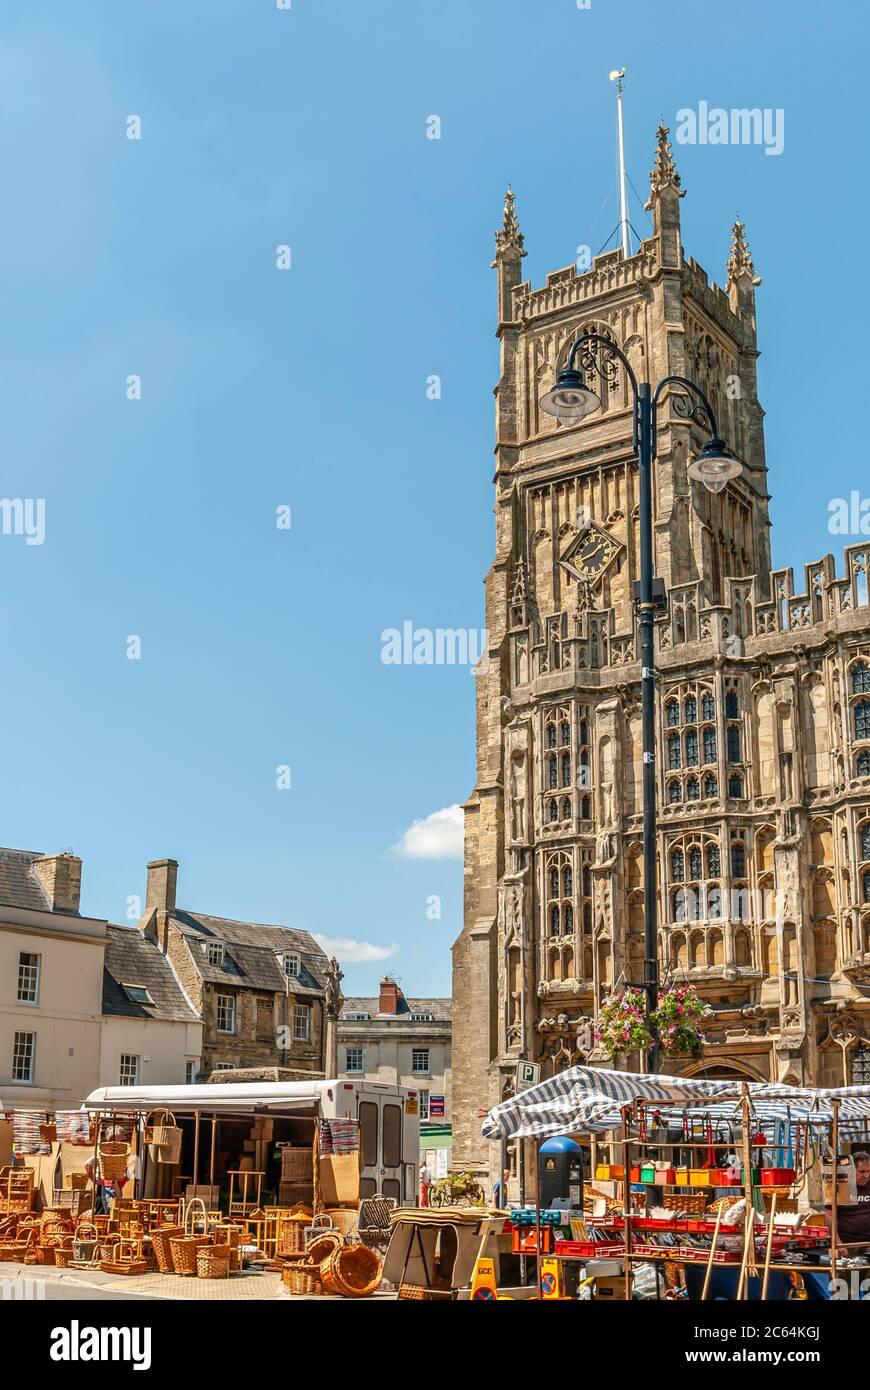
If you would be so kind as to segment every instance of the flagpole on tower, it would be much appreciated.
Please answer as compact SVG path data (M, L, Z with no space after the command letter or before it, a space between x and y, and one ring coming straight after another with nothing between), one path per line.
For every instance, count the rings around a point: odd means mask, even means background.
M623 99L625 68L610 72L610 81L616 81L618 137L618 152L620 199L620 220L622 254L626 258L631 256L630 230L627 200L623 118Z

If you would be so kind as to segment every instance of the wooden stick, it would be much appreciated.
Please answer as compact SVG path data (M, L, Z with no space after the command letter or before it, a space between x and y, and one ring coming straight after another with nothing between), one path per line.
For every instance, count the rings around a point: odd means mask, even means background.
M773 1192L769 1217L769 1222L761 1297L761 1301L766 1301L769 1277L777 1198L778 1193Z
M750 1205L746 1213L744 1236L744 1246L736 1297L736 1301L743 1301L747 1296L748 1285L747 1268L749 1254L754 1236L754 1212Z
M724 1203L720 1203L717 1216L705 1276L701 1297L701 1301L706 1301L712 1274L713 1261L717 1243L724 1205Z

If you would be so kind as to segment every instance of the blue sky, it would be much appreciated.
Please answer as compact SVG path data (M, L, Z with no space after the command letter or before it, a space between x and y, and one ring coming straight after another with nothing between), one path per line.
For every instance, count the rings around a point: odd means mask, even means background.
M0 27L0 284L0 495L45 499L45 543L0 535L0 708L6 733L0 842L29 849L72 849L84 859L83 910L121 922L153 856L179 859L181 905L368 943L389 956L346 962L345 992L369 992L386 966L411 994L449 993L451 944L461 925L461 860L416 856L446 839L416 832L405 855L391 851L411 825L466 798L474 783L473 678L466 667L383 665L380 632L394 626L481 628L484 575L492 554L492 392L497 370L493 238L508 177L516 193L531 282L573 261L578 243L599 249L616 223L612 67L627 65L626 133L631 181L645 197L656 123L697 104L783 108L784 153L769 158L760 147L677 146L685 248L721 283L735 208L745 220L759 275L760 395L766 410L775 563L801 565L842 544L827 533L828 499L867 485L867 463L855 446L864 368L862 241L868 219L855 155L866 120L862 86L844 76L844 62L866 45L866 18L854 3L784 5L671 3L529 0L295 0L286 12L271 0L122 6L92 3L5 6ZM292 269L276 269L279 245L290 246ZM425 138L430 115L441 117L441 140ZM426 398L430 375L442 377L441 400ZM128 116L141 117L141 140L127 139ZM279 506L293 509L290 530L276 528ZM141 377L141 400L127 400L127 379ZM128 637L141 638L141 660L127 659ZM632 196L632 221L643 232L649 223ZM277 789L277 768L287 765L292 788Z

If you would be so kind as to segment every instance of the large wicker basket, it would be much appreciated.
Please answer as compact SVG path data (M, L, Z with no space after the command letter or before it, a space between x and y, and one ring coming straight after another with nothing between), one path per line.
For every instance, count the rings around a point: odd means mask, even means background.
M80 1221L75 1232L72 1243L73 1259L78 1262L90 1262L95 1258L99 1239L99 1234L94 1223L89 1221Z
M128 1158L128 1146L126 1142L117 1140L111 1140L100 1144L98 1150L100 1174L105 1181L112 1181L126 1177Z
M211 1239L208 1233L208 1218L204 1203L199 1199L195 1199L188 1204L184 1214L183 1234L170 1236L169 1244L174 1271L178 1275L197 1275L197 1253L200 1248L211 1243ZM198 1222L201 1230L196 1230Z
M170 1225L156 1228L150 1235L152 1246L159 1271L163 1273L174 1273L174 1268L170 1246L170 1242L173 1237L179 1237L184 1235L184 1228L180 1225Z
M320 1265L321 1277L326 1291L346 1297L365 1297L373 1293L380 1283L381 1273L381 1263L374 1251L359 1243L349 1246L337 1246Z
M171 1112L157 1112L161 1117L156 1124L145 1124L144 1140L149 1146L149 1152L152 1159L161 1164L175 1164L180 1163L183 1133Z

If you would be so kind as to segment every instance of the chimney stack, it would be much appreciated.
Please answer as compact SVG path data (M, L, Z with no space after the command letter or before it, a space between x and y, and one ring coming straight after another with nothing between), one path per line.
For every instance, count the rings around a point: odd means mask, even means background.
M52 911L71 913L79 913L82 860L69 853L46 855L34 861L32 867L49 899Z
M167 858L152 861L147 864L147 882L145 914L149 915L152 911L172 912L176 905L176 887L178 864L174 859Z
M398 983L389 977L385 977L380 983L379 1004L378 1014L387 1014L394 1015L398 1013L400 1001L404 1002L404 997Z

